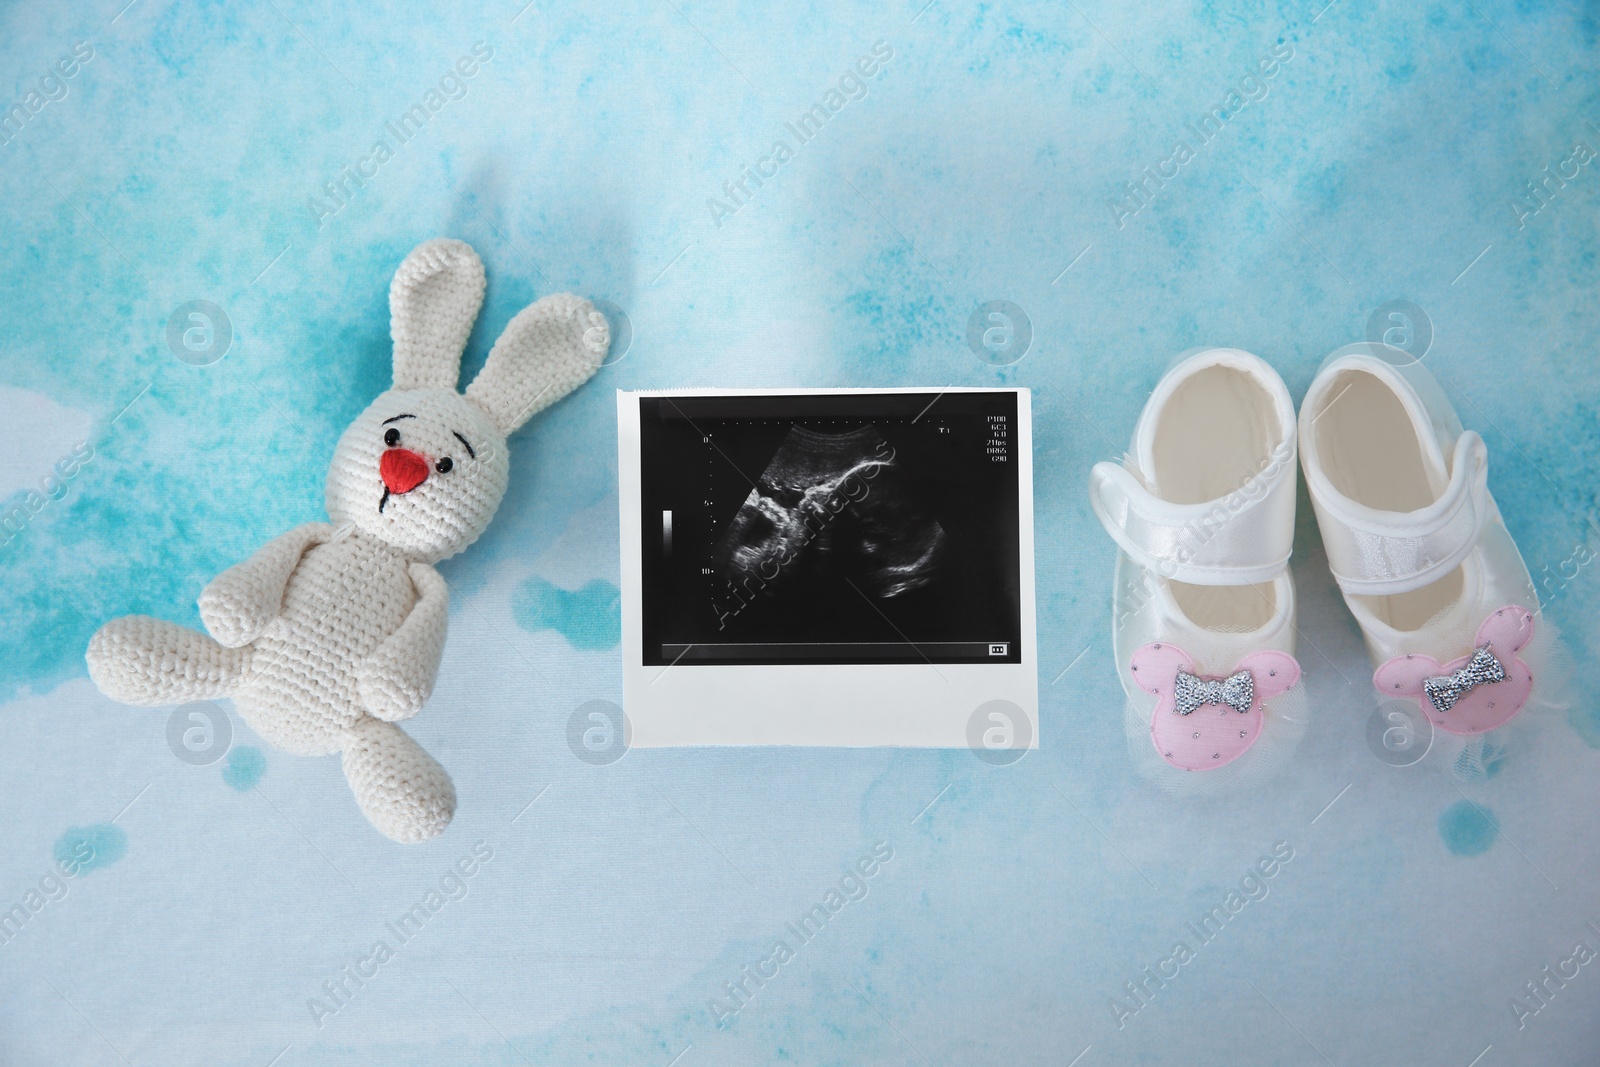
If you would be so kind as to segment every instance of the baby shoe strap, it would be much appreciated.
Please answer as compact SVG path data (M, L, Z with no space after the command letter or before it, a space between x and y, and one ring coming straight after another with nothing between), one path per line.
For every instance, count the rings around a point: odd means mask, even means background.
M1388 595L1412 591L1440 578L1462 562L1476 544L1483 528L1495 512L1487 487L1487 448L1478 433L1466 430L1457 440L1451 464L1451 480L1438 500L1427 507L1410 513L1380 512L1364 509L1364 514L1356 514L1353 509L1318 501L1319 523L1331 570L1345 594Z
M1283 456L1275 455L1266 468L1238 489L1218 499L1197 504L1175 504L1158 497L1121 464L1101 462L1091 471L1090 492L1092 507L1108 533L1133 561L1167 579L1201 585L1238 585L1270 581L1285 567L1291 552L1294 529L1295 487L1295 454L1291 445Z

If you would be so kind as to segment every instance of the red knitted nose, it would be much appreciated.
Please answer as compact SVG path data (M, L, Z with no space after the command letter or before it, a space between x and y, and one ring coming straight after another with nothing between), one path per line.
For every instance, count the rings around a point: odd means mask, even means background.
M385 450L380 461L380 475L388 490L394 494L408 493L426 480L429 468L426 459L413 451L401 448Z

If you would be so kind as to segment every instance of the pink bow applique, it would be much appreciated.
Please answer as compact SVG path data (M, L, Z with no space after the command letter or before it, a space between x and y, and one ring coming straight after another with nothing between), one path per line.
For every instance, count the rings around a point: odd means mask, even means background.
M1396 657L1381 665L1374 674L1374 684L1382 695L1416 698L1420 709L1437 728L1456 735L1474 735L1500 727L1520 712L1531 695L1534 681L1530 667L1516 655L1531 641L1536 626L1533 613L1521 605L1508 605L1493 612L1479 627L1473 647L1467 654L1443 664L1428 655L1412 654Z
M1192 657L1170 643L1147 644L1134 653L1130 666L1136 684L1159 698L1152 717L1151 736L1157 751L1169 764L1184 770L1207 770L1222 766L1241 756L1259 737L1263 723L1262 704L1292 687L1299 679L1301 670L1293 655L1271 649L1247 655L1222 677L1198 676ZM1178 707L1178 692L1183 687L1187 712Z

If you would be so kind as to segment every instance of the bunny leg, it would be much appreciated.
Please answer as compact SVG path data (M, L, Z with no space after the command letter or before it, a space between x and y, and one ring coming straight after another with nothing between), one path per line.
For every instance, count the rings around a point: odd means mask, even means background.
M359 806L376 828L390 839L404 843L420 842L441 834L453 817L457 800L452 782L445 770L397 725L364 715L346 730L342 766Z
M91 639L86 655L89 674L104 694L126 704L152 706L228 696L239 686L248 660L249 650L226 648L203 633L152 617L135 615L114 619L102 626Z

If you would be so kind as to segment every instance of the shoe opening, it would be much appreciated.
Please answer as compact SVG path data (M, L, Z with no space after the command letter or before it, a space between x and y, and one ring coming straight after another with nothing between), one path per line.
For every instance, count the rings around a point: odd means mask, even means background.
M1406 513L1432 505L1438 496L1411 413L1388 382L1369 371L1352 369L1339 373L1325 388L1320 408L1310 421L1318 464L1336 491L1354 502L1376 510ZM1355 597L1381 622L1399 631L1419 631L1455 605L1463 593L1464 577L1459 566L1431 584L1403 594Z
M1382 596L1353 595L1351 599L1359 601L1380 621L1397 631L1410 632L1427 628L1438 618L1454 607L1461 598L1465 582L1462 566L1458 565L1441 578L1422 588L1405 593Z
M1251 633L1267 625L1275 616L1278 610L1275 582L1233 586L1203 586L1173 581L1168 584L1173 598L1184 615L1199 628L1222 633Z
M1157 414L1152 452L1152 489L1169 502L1191 504L1215 500L1239 489L1270 465L1273 450L1284 437L1272 395L1256 376L1234 366L1216 365L1198 371L1179 383Z
M1410 412L1388 382L1368 371L1352 369L1340 372L1323 390L1324 399L1311 421L1317 461L1335 490L1354 502L1376 510L1411 513L1434 502L1437 494L1424 459L1423 448Z

